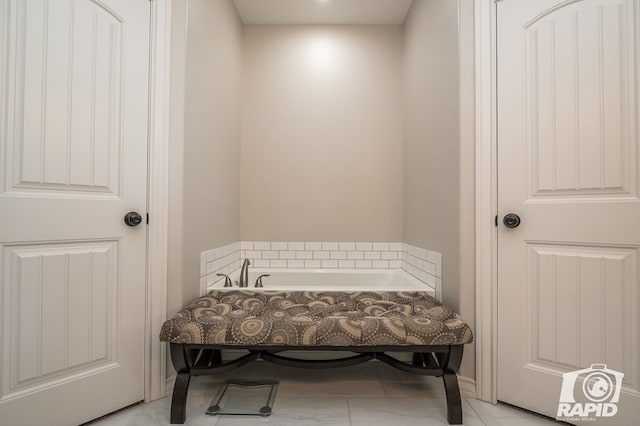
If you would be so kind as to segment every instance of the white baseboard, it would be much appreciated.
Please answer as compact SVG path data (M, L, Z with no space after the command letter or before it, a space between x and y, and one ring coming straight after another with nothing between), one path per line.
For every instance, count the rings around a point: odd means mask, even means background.
M471 398L476 399L476 385L475 380L464 376L458 376L458 379L461 396L467 398Z
M166 378L166 395L168 396L172 394L174 385L176 378L176 374L172 374Z

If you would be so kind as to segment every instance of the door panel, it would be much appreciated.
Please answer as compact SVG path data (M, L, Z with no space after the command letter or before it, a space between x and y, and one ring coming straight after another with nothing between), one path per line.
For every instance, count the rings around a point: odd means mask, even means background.
M500 216L514 211L523 219L516 229L498 228L498 399L555 417L564 373L602 363L625 374L617 417L607 419L612 424L631 424L640 416L639 317L640 295L638 291L639 272L640 228L638 112L638 89L640 49L640 0L527 1L509 0L498 3L498 179Z
M0 416L6 424L79 424L144 399L144 350L146 231L144 225L131 229L122 222L126 211L146 212L146 190L148 89L149 1L143 0L0 0L0 216L0 281L2 291L0 341Z

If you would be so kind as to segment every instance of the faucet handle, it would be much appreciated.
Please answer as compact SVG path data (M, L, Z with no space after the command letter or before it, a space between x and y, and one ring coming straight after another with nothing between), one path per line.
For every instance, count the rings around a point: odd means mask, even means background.
M216 274L216 275L221 277L225 277L225 282L224 287L232 287L232 283L231 279L228 275L220 273Z
M263 277L270 277L270 274L265 274L261 275L256 279L255 286L253 287L257 288L261 288L263 287L262 280Z

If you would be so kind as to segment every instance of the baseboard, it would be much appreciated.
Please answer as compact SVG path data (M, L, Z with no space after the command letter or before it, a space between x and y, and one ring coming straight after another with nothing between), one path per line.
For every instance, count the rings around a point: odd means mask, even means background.
M467 398L471 398L476 399L476 385L475 380L464 376L459 376L458 379L461 396Z
M172 374L166 378L166 395L170 395L172 394L175 381L176 377L176 374Z

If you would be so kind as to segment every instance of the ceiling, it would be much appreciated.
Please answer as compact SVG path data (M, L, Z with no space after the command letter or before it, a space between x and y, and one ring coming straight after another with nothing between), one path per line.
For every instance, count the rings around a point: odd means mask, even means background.
M402 24L405 18L413 0L234 0L243 23L248 24Z

